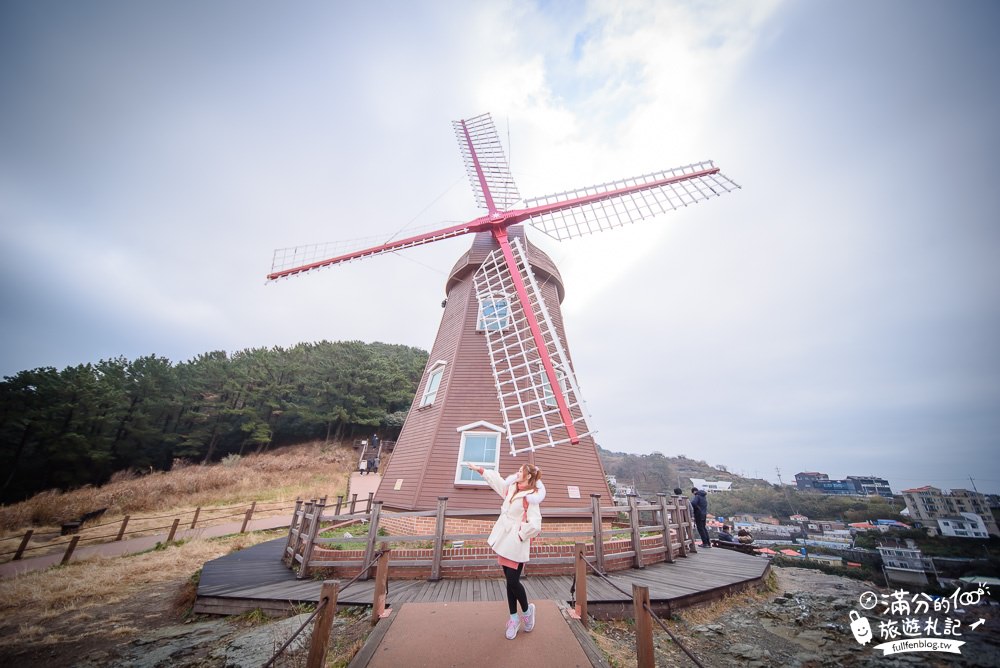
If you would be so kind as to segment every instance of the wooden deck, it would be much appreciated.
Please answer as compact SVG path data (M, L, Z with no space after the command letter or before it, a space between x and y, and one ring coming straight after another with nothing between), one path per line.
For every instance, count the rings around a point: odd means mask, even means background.
M695 604L715 600L749 587L761 585L769 570L769 560L722 549L702 549L696 554L678 560L672 564L664 563L614 573L608 578L630 595L624 595L592 573L587 579L588 612L597 617L631 616L631 583L649 586L651 604L658 613L668 613ZM295 604L318 601L321 584L319 580L298 580L293 572L281 563L281 554L287 539L280 538L205 563L200 578L194 612L206 614L238 614L258 608L275 614L287 612ZM505 587L498 567L496 579L448 579L432 582L421 580L390 580L388 598L390 605L408 602L506 601ZM573 581L571 576L532 576L529 562L523 580L529 599L544 599L568 602L574 598L570 591ZM340 605L372 605L374 580L356 582L338 595Z

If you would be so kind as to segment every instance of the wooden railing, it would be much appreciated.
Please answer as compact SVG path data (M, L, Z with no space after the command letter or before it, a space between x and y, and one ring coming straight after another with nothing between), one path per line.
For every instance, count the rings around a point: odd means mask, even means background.
M631 594L617 586L614 582L608 579L605 572L586 559L584 543L576 543L574 551L575 564L574 571L575 597L574 608L570 613L572 617L580 621L584 628L589 627L589 616L587 610L587 576L589 570L610 586L632 600L636 645L637 668L656 668L653 633L653 621L657 623L698 668L702 668L703 664L698 659L664 623L650 606L649 587L633 583Z
M311 635L309 651L306 662L307 668L321 668L326 665L326 656L337 607L338 594L350 586L361 577L356 577L342 586L339 580L328 580L323 582L317 607L310 616L284 643L262 667L269 668L304 630L311 622L315 621ZM392 612L387 607L389 546L383 542L380 550L374 554L368 565L376 570L376 583L373 593L371 623L374 627L379 620L388 616Z
M39 556L63 551L62 563L66 564L79 544L89 545L116 542L131 538L168 531L165 543L172 543L178 529L196 529L231 522L238 518L243 518L240 533L244 533L255 512L265 512L271 515L278 511L292 510L292 506L287 501L260 505L255 501L247 505L223 507L198 507L192 511L156 516L138 516L126 515L120 519L82 528L78 525L73 529L74 533L84 531L83 535L73 535L65 540L51 539L61 532L38 532L29 528L23 536L11 536L0 540L10 547L18 540L17 548L0 552L0 562L20 560L25 557Z
M333 514L325 514L329 508L326 498L296 502L282 561L291 568L298 568L298 578L308 578L316 568L364 567L370 560L380 539L395 543L429 543L433 545L427 558L406 559L405 566L429 568L429 580L441 580L443 567L452 563L444 546L447 541L486 541L488 533L446 533L448 518L486 518L497 515L497 508L448 510L446 497L439 497L437 510L398 512L383 511L381 502L374 502L370 493L363 512L357 506L356 494L345 507L343 496L339 497ZM566 555L531 557L534 565L564 565L570 573L574 562L572 546L582 538L592 541L595 565L604 572L613 558L616 563L611 570L627 567L643 568L653 560L672 562L677 558L696 552L695 528L688 503L684 497L659 494L656 504L639 504L635 496L630 496L628 506L600 506L600 495L592 494L590 506L563 508L543 507L543 515L554 517L576 516L583 520L591 518L590 531L561 531L548 528L543 519L543 530L536 546L567 542ZM435 518L435 528L432 534L379 536L379 528L387 518ZM328 560L315 557L315 548L332 544L353 544L364 547L364 558ZM367 521L366 536L322 538L320 532L333 526ZM477 559L464 555L452 564L466 567L495 565L495 555L486 555ZM643 536L663 536L658 545L643 547ZM605 521L623 517L628 521L610 522L611 528L605 528ZM628 549L621 550L622 540L627 541ZM616 546L614 553L607 553L609 545Z

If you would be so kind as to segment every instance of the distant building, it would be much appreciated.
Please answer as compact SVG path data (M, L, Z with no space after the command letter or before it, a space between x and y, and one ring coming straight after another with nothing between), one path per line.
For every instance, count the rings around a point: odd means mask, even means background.
M987 539L989 536L988 530L982 517L979 514L963 512L960 517L941 517L937 518L938 531L943 536Z
M833 495L853 496L858 494L857 488L852 481L848 480L818 480L813 483L813 490L824 494Z
M909 517L927 529L929 535L936 535L942 531L938 520L943 519L949 522L967 520L969 514L976 515L982 522L988 534L1000 536L1000 531L987 503L985 495L972 491L961 489L946 491L930 486L926 486L902 491ZM953 525L947 525L950 531Z
M847 480L852 481L859 494L866 496L881 496L887 498L894 497L889 484L886 479L873 476L847 476Z
M827 474L818 472L801 472L795 475L796 486L799 490L812 491L833 495L872 496L876 495L889 498L893 496L887 479L871 476L850 476L842 480L831 480Z
M908 529L913 528L908 525L895 520L885 519L878 519L873 522L869 521L849 524L848 527L856 531L877 531L885 533L891 529Z
M690 478L692 486L710 493L715 492L731 491L732 482L726 481L710 481L702 479L698 479Z
M842 522L834 520L807 520L805 524L806 528L812 532L819 532L826 533L834 531L843 531L847 529L847 525Z
M931 584L936 580L937 576L932 559L923 556L921 551L912 540L899 541L894 539L884 539L877 548L883 562L883 569L887 582L923 585Z
M795 475L796 487L801 490L810 490L814 488L814 482L829 480L829 476L827 474L816 472L800 472Z

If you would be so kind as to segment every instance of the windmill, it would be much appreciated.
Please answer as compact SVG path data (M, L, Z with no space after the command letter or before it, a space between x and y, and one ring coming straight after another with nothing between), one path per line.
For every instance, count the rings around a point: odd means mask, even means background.
M609 493L566 344L559 307L563 293L561 277L549 258L525 239L522 222L559 241L622 226L738 189L712 162L698 163L533 199L521 201L490 114L452 123L477 203L486 213L465 223L345 252L326 244L276 250L269 280L277 280L335 265L376 256L467 234L476 234L473 245L449 275L445 314L424 375L378 495L393 508L433 508L434 493L483 484L476 474L459 467L462 460L475 460L490 468L522 453L553 463L575 460L577 467L565 480L586 482L557 492L556 497L578 498L581 491ZM572 448L561 461L552 457L551 449L563 445ZM498 449L501 433L509 454L502 456ZM494 383L487 391L483 378L491 375ZM443 402L437 399L442 392L450 393ZM440 463L445 473L435 472Z

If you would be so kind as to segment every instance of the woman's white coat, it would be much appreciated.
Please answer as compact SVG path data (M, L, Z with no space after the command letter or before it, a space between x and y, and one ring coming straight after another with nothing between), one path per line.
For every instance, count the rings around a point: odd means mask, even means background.
M541 532L541 522L542 518L539 505L545 496L545 485L539 480L537 492L518 491L516 485L517 474L513 474L504 479L495 471L487 469L481 474L491 488L504 499L499 516L488 538L488 543L498 555L515 562L524 563L529 561L530 539ZM526 511L524 505L525 497L529 503Z

